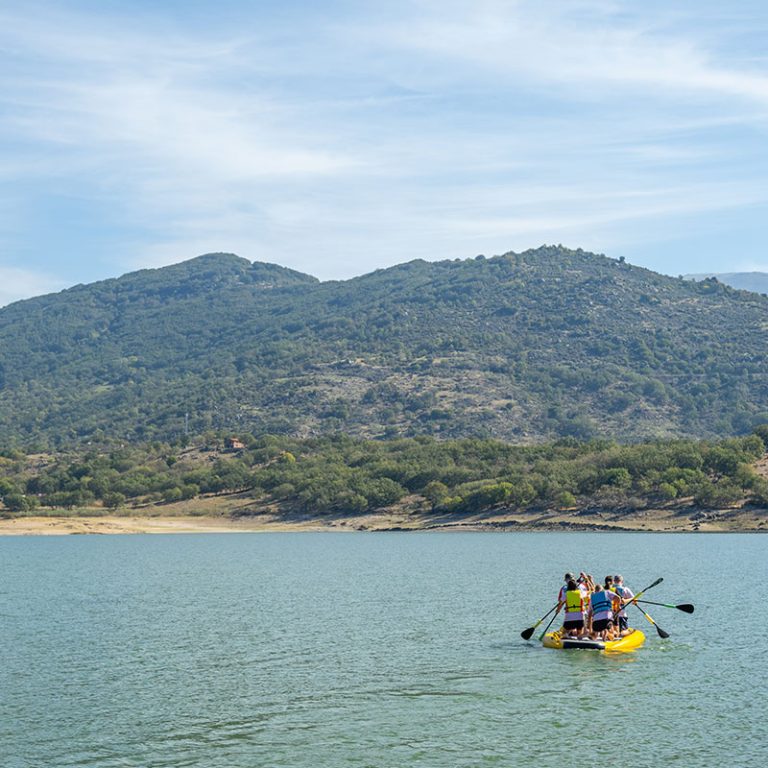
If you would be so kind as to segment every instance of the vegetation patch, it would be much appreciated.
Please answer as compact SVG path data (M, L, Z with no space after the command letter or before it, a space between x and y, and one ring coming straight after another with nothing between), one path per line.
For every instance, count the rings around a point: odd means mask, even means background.
M0 428L6 442L31 450L61 450L118 439L129 443L166 442L208 430L303 436L344 433L363 438L435 437L445 440L470 437L529 444L568 436L584 442L600 436L626 441L679 437L707 438L746 433L768 419L768 373L765 353L768 299L709 280L698 282L671 278L596 254L554 246L494 257L436 262L413 261L347 281L324 282L274 265L249 262L232 255L214 254L162 269L148 270L0 308Z
M766 425L747 436L716 441L662 440L626 445L599 439L582 442L572 437L536 446L522 446L489 439L436 440L428 436L390 440L369 440L338 435L307 439L241 434L234 440L210 433L196 445L153 443L39 455L12 449L0 453L0 495L5 515L51 513L92 514L94 510L161 516L166 506L193 515L215 507L218 514L253 515L269 511L278 515L315 517L363 514L398 507L414 515L441 514L470 518L505 511L570 510L586 515L625 514L662 507L681 511L734 508L750 505L760 510L768 504L768 482L765 478Z

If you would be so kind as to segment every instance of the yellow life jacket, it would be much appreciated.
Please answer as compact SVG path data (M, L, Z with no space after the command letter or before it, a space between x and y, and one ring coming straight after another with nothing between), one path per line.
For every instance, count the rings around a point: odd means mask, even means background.
M583 612L583 596L580 590L570 590L566 591L566 613L579 613Z

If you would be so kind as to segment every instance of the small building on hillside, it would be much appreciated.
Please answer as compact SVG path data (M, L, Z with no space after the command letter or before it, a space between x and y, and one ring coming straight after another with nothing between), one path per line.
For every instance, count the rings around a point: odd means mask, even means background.
M226 437L225 440L225 450L232 451L237 451L245 449L245 445L240 439L233 437Z

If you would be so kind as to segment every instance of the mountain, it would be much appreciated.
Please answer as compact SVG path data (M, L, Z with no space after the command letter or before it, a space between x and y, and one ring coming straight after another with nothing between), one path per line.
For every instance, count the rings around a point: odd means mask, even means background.
M55 447L82 441L165 439L210 429L303 436L340 431L366 437L430 434L443 437L489 436L530 443L546 437L607 435L626 440L683 435L705 437L749 431L754 424L768 421L768 377L765 372L768 299L715 282L675 279L599 255L555 246L488 258L430 262L414 261L345 281L322 281L272 264L252 263L231 254L210 254L170 267L144 271L13 304L0 310L0 423L5 442Z
M750 291L762 294L768 294L768 273L760 272L737 272L735 273L718 273L696 274L685 275L685 279L697 280L698 281L714 278L723 283L737 289Z

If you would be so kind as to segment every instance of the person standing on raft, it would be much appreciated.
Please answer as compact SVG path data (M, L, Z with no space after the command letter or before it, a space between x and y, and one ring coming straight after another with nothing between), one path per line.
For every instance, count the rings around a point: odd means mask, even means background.
M565 604L565 594L568 588L568 583L575 578L573 576L570 572L566 572L564 576L564 582L560 589L558 593L558 599L557 597L559 603Z
M628 619L627 613L624 606L634 598L635 596L631 589L625 586L621 575L615 575L613 580L615 592L622 600L622 605L617 615L617 624L619 636L623 637L629 634Z
M566 585L565 598L565 611L563 628L569 637L578 637L583 631L586 606L583 592L578 586L575 580L571 578Z
M581 571L579 577L576 581L579 588L582 592L584 597L584 634L587 635L591 634L591 624L589 606L591 595L594 590L594 583L591 576L583 571Z
M570 572L566 572L563 580L564 582L558 592L557 601L558 603L556 613L555 615L558 615L563 606L566 604L566 593L568 589L568 583L575 578L573 576Z
M593 639L609 640L609 633L613 619L613 605L614 601L622 601L617 595L606 589L602 585L598 583L595 588L590 600L590 610Z

